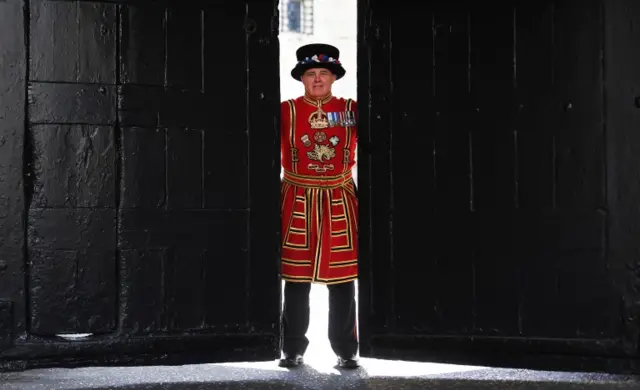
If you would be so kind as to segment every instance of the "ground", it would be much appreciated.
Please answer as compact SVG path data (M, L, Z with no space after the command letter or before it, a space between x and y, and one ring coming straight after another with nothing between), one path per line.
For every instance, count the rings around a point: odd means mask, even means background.
M327 339L327 291L323 286L313 286L312 291L312 315L309 333L311 341L307 355L307 365L301 369L289 370L277 367L276 361L248 363L210 364L167 367L144 367L57 369L42 369L16 373L0 374L0 390L72 390L105 389L155 390L259 389L452 389L460 390L469 389L640 389L640 380L632 377L596 374L543 372L425 363L387 361L372 359L362 359L362 368L353 371L338 370Z

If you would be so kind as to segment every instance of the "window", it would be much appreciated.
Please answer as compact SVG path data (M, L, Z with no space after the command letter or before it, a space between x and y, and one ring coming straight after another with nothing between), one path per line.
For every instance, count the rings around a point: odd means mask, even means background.
M287 5L287 27L289 31L298 32L302 32L302 25L301 21L302 17L302 4L301 0L291 0Z
M308 35L313 34L313 0L280 0L280 32L290 32Z

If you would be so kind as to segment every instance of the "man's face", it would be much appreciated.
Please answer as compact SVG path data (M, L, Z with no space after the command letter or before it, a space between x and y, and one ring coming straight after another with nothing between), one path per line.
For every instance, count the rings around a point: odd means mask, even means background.
M311 97L316 98L321 98L330 94L332 86L336 79L336 76L328 70L323 68L313 68L308 70L302 75L301 80L304 85L306 94Z

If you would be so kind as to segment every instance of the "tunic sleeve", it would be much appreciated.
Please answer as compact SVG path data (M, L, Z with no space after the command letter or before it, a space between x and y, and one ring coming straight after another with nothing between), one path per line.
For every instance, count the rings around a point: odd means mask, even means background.
M358 137L359 118L358 111L358 104L356 100L352 100L351 109L354 113L356 121L356 125L353 129L355 134L354 134L357 141Z
M288 130L290 125L289 104L286 100L285 102L281 102L280 113L281 118L280 123L281 123L280 128L281 159L283 159L288 151Z

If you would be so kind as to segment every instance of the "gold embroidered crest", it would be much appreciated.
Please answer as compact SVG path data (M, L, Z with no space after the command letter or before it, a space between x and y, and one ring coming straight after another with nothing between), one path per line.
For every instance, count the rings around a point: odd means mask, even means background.
M312 113L310 115L308 119L309 124L312 129L321 129L328 128L329 124L326 113L318 106L318 109Z
M313 151L307 152L307 157L311 160L322 162L323 160L328 161L335 156L335 149L327 145L315 144Z

